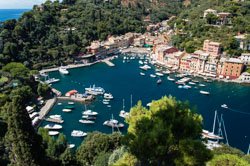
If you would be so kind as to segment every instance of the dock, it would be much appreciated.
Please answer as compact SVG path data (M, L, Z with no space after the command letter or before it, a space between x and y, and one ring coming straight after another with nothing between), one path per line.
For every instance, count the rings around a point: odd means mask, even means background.
M57 97L58 99L63 100L69 100L79 102L88 102L94 100L94 96L90 96L86 98L81 97L77 97L71 96L72 97L60 96L62 97Z
M56 123L60 123L60 124L64 122L62 119L56 119L50 118L46 118L45 121Z
M58 97L62 95L62 93L58 90L54 88L51 89L53 93L55 93Z
M46 103L41 109L39 113L39 119L42 119L40 120L44 119L44 118L48 113L52 107L53 107L57 100L57 98L52 98L54 99L49 99Z
M103 62L107 64L107 65L111 67L115 66L112 62L106 59L101 62Z

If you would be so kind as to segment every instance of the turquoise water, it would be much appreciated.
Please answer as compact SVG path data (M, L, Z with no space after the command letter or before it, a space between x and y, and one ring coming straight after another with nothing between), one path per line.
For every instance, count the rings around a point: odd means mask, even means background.
M29 9L0 9L0 21L5 21L9 19L17 19L25 12L31 10Z
M206 83L202 83L208 85L202 88L200 87L187 90L178 88L178 85L167 80L167 75L162 78L163 82L159 85L156 84L157 78L152 78L148 75L155 72L152 70L145 71L146 75L141 77L138 60L133 60L129 63L122 63L122 59L116 59L112 62L117 66L113 67L110 67L103 63L100 63L93 66L68 70L71 74L66 76L62 75L58 72L49 73L51 77L59 78L62 80L52 86L59 90L64 94L70 90L75 89L82 93L84 92L84 88L94 84L103 87L107 92L111 92L114 97L110 108L102 104L102 97L97 98L94 102L87 106L87 109L91 109L99 113L95 124L91 125L82 124L77 121L81 118L81 113L84 109L84 105L76 102L75 109L70 113L65 113L61 111L67 103L66 101L61 105L55 105L50 113L51 114L61 114L64 120L63 129L61 130L67 137L70 143L80 144L82 140L81 138L74 138L69 135L73 129L78 129L89 132L97 130L107 133L111 133L112 129L102 125L104 121L110 119L113 113L115 119L116 119L123 123L123 119L118 116L122 106L122 99L125 99L125 108L127 112L130 107L130 96L133 95L133 106L138 100L142 100L143 104L145 105L153 99L158 99L165 95L171 95L182 101L189 100L191 105L197 107L198 111L204 117L204 129L212 130L214 111L217 110L219 114L223 113L225 124L230 145L241 149L246 152L250 141L249 137L250 129L248 126L250 125L250 101L250 87L237 84L220 82ZM208 96L204 96L199 93L200 90L206 90L212 93ZM226 103L231 110L222 109L220 105ZM124 133L126 132L126 127L120 131ZM240 111L248 114L239 113L234 111ZM46 124L48 122L43 122L42 126Z

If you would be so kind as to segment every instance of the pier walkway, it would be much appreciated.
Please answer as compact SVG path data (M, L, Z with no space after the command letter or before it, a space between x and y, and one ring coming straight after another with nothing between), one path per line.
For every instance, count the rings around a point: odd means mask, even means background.
M115 66L112 62L107 59L101 61L107 64L107 65L112 67Z
M39 113L39 119L42 119L40 120L44 119L44 118L48 113L50 110L54 105L57 100L57 98L52 98L54 99L49 99L46 103L41 109Z

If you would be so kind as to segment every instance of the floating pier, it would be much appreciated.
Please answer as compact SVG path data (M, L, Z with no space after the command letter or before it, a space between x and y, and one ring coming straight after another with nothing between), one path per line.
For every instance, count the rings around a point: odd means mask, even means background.
M107 65L112 67L115 66L113 63L108 60L103 60L103 62L107 64Z

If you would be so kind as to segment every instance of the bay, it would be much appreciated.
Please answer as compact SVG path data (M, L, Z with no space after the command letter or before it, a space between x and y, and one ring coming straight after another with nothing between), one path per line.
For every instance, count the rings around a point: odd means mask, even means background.
M20 18L23 13L28 11L31 9L0 9L0 21L5 21L11 19L16 19Z
M145 76L140 75L138 59L132 60L128 63L123 63L121 58L113 60L115 67L110 67L103 63L99 63L93 66L73 69L70 69L70 75L62 75L58 72L50 72L50 77L60 78L60 82L53 84L53 87L59 90L64 94L70 90L75 89L84 94L84 88L94 84L97 86L103 87L106 91L112 93L115 99L111 103L111 109L102 103L102 97L98 97L95 101L88 105L87 104L87 109L91 109L99 113L95 124L91 125L80 124L77 120L81 119L81 112L85 109L83 104L79 103L75 103L75 109L70 113L65 113L61 110L67 105L67 101L58 101L64 103L61 105L55 105L50 112L49 115L54 114L61 114L64 120L63 128L61 131L66 135L69 142L79 146L83 139L79 138L75 138L70 136L71 131L75 129L82 130L87 132L96 131L100 131L106 133L111 133L113 129L103 126L103 122L110 119L113 113L114 118L123 123L123 119L118 116L120 111L122 108L122 100L125 99L125 110L129 111L131 103L130 100L132 94L133 106L140 100L145 105L153 100L159 99L163 96L167 96L171 95L182 101L189 101L191 106L197 108L197 112L203 116L204 128L212 131L214 113L216 109L219 114L223 114L223 118L224 120L230 146L236 147L246 152L250 141L249 137L250 129L248 126L250 125L250 87L248 86L233 83L217 82L209 83L201 82L207 86L188 89L179 89L177 84L168 80L166 75L162 79L162 84L158 85L156 82L158 78L153 78L148 75L155 73L154 70L145 71ZM210 95L206 96L199 93L200 90L210 91ZM230 109L221 108L221 104L227 104ZM126 133L127 127L126 127L120 131ZM40 126L44 126L48 122L43 122Z

